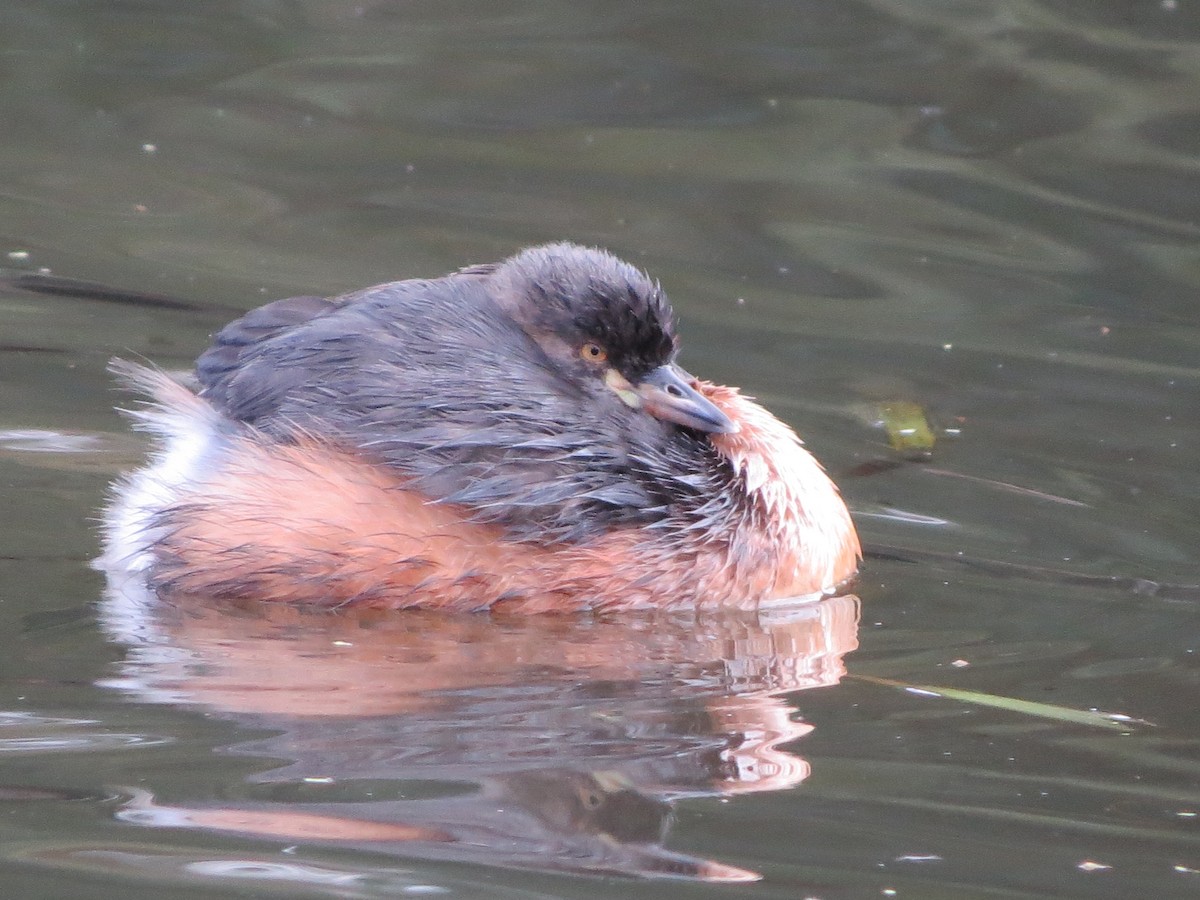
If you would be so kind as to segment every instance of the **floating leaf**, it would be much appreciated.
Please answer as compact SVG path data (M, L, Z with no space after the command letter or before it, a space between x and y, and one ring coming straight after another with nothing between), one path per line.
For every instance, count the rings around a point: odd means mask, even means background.
M909 456L928 456L932 451L936 440L923 409L919 404L901 401L880 404L879 411L890 445L894 450Z
M890 679L864 675L848 675L847 678L900 689L920 696L937 697L983 706L1001 709L1025 715L1118 731L1129 731L1131 725L1150 725L1151 723L1121 714L1104 712L1096 710L1084 710L961 689L907 683Z

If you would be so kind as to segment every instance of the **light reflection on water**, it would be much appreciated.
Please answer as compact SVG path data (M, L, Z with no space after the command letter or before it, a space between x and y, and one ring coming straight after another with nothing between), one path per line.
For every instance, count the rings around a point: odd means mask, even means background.
M275 735L226 747L225 751L287 762L254 775L244 804L164 805L144 790L122 806L119 820L147 826L191 828L375 850L395 849L407 856L490 863L507 867L737 881L754 880L758 873L665 849L675 800L793 788L809 775L809 765L785 746L811 732L782 694L835 684L844 672L842 656L856 647L858 599L847 595L769 613L635 616L618 618L304 614L287 607L139 609L131 614L154 621L129 622L130 610L114 595L104 613L111 629L124 637L140 635L118 677L106 682L136 698L198 707Z

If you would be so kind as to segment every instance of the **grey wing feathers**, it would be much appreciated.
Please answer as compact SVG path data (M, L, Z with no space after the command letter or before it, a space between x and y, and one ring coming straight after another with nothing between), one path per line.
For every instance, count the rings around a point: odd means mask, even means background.
M255 310L223 329L196 364L203 397L223 414L286 442L301 434L329 439L408 478L433 501L460 503L472 509L479 520L500 524L512 538L575 542L618 525L653 523L666 514L659 476L633 457L657 458L640 447L689 440L647 416L625 421L623 410L580 416L581 395L554 372L539 347L512 320L497 314L480 269L437 280L396 282L330 301L314 297L290 298Z
M315 296L300 296L280 300L255 309L227 325L214 336L212 344L197 359L195 371L203 396L234 419L251 421L265 411L260 409L238 409L232 401L233 386L240 372L255 356L265 342L283 333L321 317L338 308L338 302Z

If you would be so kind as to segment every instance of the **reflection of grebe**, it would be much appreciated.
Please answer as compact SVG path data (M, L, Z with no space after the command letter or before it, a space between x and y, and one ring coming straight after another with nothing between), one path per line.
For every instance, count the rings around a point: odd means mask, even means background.
M856 647L858 600L846 595L774 610L691 613L632 612L617 616L476 616L417 611L401 616L371 611L330 615L277 604L151 604L127 620L128 608L111 597L102 608L105 626L132 645L118 677L107 683L138 699L191 706L250 730L225 750L244 759L230 777L242 779L246 755L265 760L248 784L202 788L199 799L160 803L153 782L132 793L119 817L141 825L221 831L268 839L512 867L733 880L753 878L753 872L665 848L676 800L786 789L804 780L810 769L791 744L812 730L782 694L836 683L843 672L842 655Z
M859 543L838 491L788 427L733 389L697 381L675 365L677 344L666 297L643 273L601 251L561 244L527 250L499 264L473 267L443 278L385 284L331 300L305 296L269 304L228 325L197 362L198 394L146 368L117 364L126 380L155 398L138 419L164 441L156 463L125 482L109 514L105 566L138 571L158 593L280 600L327 606L486 608L500 606L522 611L707 605L753 607L763 600L829 592L855 573Z

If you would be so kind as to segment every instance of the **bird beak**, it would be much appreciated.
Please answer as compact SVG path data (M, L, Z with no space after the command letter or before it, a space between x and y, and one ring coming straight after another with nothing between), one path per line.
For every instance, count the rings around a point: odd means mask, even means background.
M738 430L737 425L715 405L692 386L697 380L690 374L673 364L667 364L654 369L633 388L643 409L654 417L703 432L722 434L734 433Z

